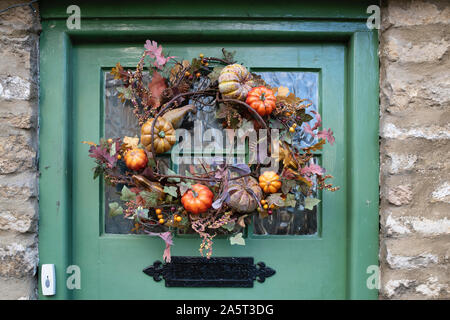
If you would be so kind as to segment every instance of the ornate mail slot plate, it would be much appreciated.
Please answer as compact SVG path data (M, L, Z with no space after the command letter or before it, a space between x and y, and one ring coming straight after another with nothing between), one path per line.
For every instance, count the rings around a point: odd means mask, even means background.
M260 262L255 265L253 257L215 257L208 259L201 257L189 257L173 256L170 263L163 263L159 261L155 261L152 266L145 268L143 272L152 277L156 281L160 281L164 278L166 287L239 287L246 288L253 287L254 280L263 283L266 278L275 274L275 270Z

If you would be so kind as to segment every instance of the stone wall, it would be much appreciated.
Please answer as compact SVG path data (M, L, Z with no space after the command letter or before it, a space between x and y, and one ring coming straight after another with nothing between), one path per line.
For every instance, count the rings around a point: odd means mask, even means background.
M449 266L450 244L450 40L450 1L440 0L429 1L421 0L389 0L382 3L382 24L380 32L380 133L381 137L380 212L381 228L380 232L381 298L390 299L450 299L450 273Z
M29 7L17 7L0 14L0 299L33 299L37 297L37 285L36 268L38 260L37 242L38 196L37 170L38 132L37 128L38 108L38 48L40 27L38 12L34 13ZM0 10L20 2L0 0Z

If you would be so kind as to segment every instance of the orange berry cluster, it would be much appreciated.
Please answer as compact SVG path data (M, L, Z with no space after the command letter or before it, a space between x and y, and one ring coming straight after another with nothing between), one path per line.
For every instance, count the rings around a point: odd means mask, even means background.
M166 222L163 215L162 210L159 208L155 210L155 213L158 219L159 224L163 224ZM182 217L180 215L176 214L173 215L173 220L177 222L181 222L182 221ZM175 211L176 208L172 206L171 211Z
M268 216L273 214L273 210L271 210L275 208L275 205L273 204L269 205L266 200L262 199L260 202L262 206L263 210L267 211ZM262 208L258 207L258 211L261 211L261 209Z

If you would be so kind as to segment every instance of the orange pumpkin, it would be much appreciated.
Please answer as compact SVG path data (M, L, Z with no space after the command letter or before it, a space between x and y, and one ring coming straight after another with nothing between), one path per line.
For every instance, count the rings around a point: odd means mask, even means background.
M271 90L263 86L259 86L261 87L256 87L251 90L248 94L246 99L246 103L251 107L257 111L259 115L263 116L268 115L275 109L276 105L276 98Z
M185 209L189 212L195 214L203 213L207 211L212 205L213 196L213 192L206 186L201 184L194 184L182 197L181 201Z
M135 148L126 152L124 159L126 166L130 169L136 171L140 170L146 167L148 160L147 156L144 150L139 148Z
M141 141L142 145L147 149L145 150L152 152L151 147L152 140L154 139L154 148L156 154L164 153L172 148L176 141L176 134L172 124L163 117L159 117L156 122L154 128L153 137L151 131L152 125L154 118L149 119L141 128Z
M279 175L273 171L265 171L259 178L259 184L265 193L276 193L281 187L281 183Z

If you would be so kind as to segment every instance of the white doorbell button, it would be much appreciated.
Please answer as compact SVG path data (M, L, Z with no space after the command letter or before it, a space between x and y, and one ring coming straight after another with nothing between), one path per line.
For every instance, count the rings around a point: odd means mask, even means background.
M45 296L50 296L55 295L56 288L55 269L55 265L53 264L43 264L41 267L41 280L42 294Z

